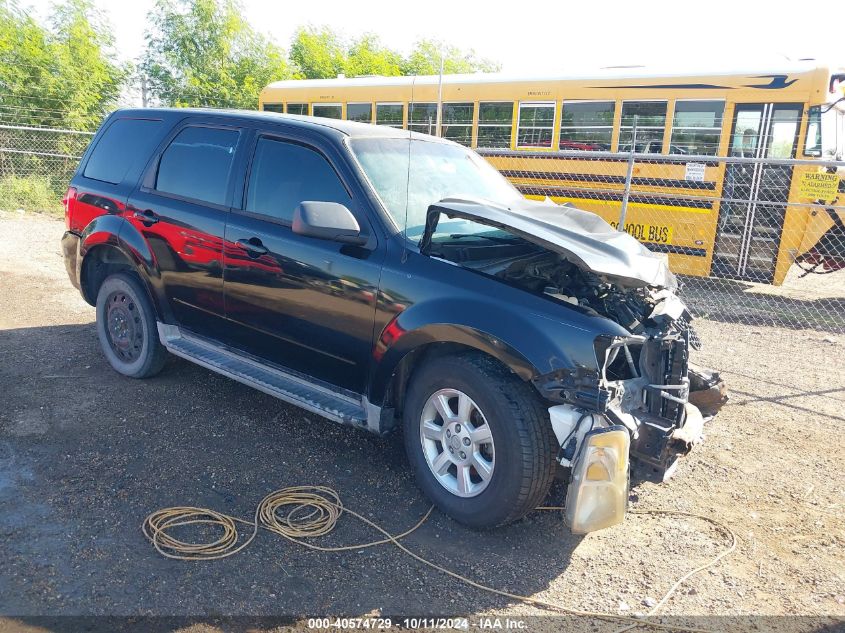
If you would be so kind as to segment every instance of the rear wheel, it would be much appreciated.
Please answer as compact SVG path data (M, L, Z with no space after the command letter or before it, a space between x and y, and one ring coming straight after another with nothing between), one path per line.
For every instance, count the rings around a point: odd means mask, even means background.
M135 378L144 378L154 375L160 371L166 359L166 350L159 341L154 310L146 292L137 278L131 273L122 272L106 277L98 291L96 307L96 327L102 350L112 367L121 374Z
M494 359L478 354L438 358L419 369L411 379L404 412L404 438L406 450L419 485L441 510L461 523L478 528L489 528L517 520L542 502L549 490L555 471L552 432L546 409L531 388Z

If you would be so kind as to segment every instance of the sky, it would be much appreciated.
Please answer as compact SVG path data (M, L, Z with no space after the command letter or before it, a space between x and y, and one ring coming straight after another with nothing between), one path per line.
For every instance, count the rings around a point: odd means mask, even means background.
M245 16L256 29L270 36L286 48L297 27L310 24L329 27L351 38L366 32L377 34L386 45L406 53L415 41L424 38L439 39L500 62L507 73L563 73L612 65L670 65L684 69L751 67L810 57L845 67L845 2L839 0L809 5L773 0L712 0L638 1L602 0L505 2L493 0L482 2L428 0L423 3L353 0L320 0L316 2L241 0ZM95 4L106 14L114 30L120 58L135 61L143 49L146 17L154 0L95 0ZM29 6L40 19L48 18L53 0L21 0L21 6Z

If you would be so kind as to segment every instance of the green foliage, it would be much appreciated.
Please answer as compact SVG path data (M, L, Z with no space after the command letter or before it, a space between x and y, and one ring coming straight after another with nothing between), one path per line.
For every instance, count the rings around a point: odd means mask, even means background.
M345 68L345 74L352 77L372 75L397 76L403 74L401 69L403 61L400 54L382 45L378 37L371 34L366 34L353 42L348 50L347 62Z
M422 40L417 42L409 55L402 63L401 72L405 75L430 75L439 74L441 63L441 51L443 58L443 69L445 74L462 74L480 72L496 72L500 70L500 65L494 61L476 57L473 50L463 51L457 48L435 40Z
M444 57L444 72L448 74L498 71L501 67L493 61L477 57L472 50L464 51L434 40L424 40L417 42L407 58L382 44L376 35L366 34L348 43L330 28L309 26L298 30L293 38L290 50L290 60L297 78L333 78L342 73L350 77L373 75L393 76L400 75L430 75L440 73L441 51Z
M82 129L93 129L99 124L103 116L115 106L128 72L128 66L116 62L111 29L89 0L69 0L55 7L51 28L43 27L12 3L0 1L0 111L4 123Z
M288 65L282 49L253 29L243 17L241 7L232 0L158 0L149 17L150 25L147 35L147 46L141 68L148 78L151 93L163 104L174 106L209 106L253 109L257 107L258 94L266 84L289 76Z
M23 209L27 211L58 213L62 211L60 196L56 192L54 185L46 176L35 175L21 176L8 175L0 178L0 204L3 210L12 210Z
M290 49L290 61L296 69L296 78L332 78L345 71L347 53L341 40L332 30L327 27L320 29L313 27L299 28L293 38Z

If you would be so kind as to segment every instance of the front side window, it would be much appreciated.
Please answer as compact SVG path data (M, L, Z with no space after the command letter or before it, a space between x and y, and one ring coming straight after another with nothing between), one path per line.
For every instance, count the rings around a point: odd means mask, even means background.
M553 133L555 105L551 104L520 103L517 146L531 148L535 147L544 148L551 147Z
M661 153L664 136L667 106L667 101L625 101L622 106L622 112L619 145L619 151L630 151L632 140L634 122L636 116L637 136L635 152Z
M437 103L410 103L409 108L408 129L417 132L432 135L436 135L437 119Z
M250 172L245 210L287 223L292 222L295 209L303 201L319 201L336 202L351 207L351 199L337 174L325 157L316 151L298 144L263 137L258 140Z
M218 205L225 205L230 173L240 133L235 130L204 127L186 127L173 140L161 156L158 168L155 189L161 192Z
M368 123L372 123L372 105L369 103L351 103L347 105L347 120Z
M308 115L308 103L288 103L286 107L286 111L288 114L299 115Z
M511 136L513 121L513 102L480 102L479 107L479 117L477 137L477 146L483 148L509 148L511 143Z
M342 106L339 104L312 104L312 116L335 119L342 119Z
M615 109L615 102L609 101L564 101L561 118L560 140L559 147L563 150L609 151L611 147Z
M675 108L670 145L670 153L710 155L716 155L718 151L722 126L724 107L724 101L679 101L675 103Z
M402 128L403 124L404 104L376 104L376 125L386 125L391 127Z
M397 227L406 227L409 237L419 238L424 227L427 209L432 204L449 196L482 198L504 203L522 198L521 194L497 171L487 161L468 149L455 145L426 140L361 138L350 141L354 153ZM489 231L489 226L478 229Z
M466 146L471 145L472 131L473 111L474 107L472 103L448 103L443 105L442 122L442 136Z
M262 107L263 111L282 113L284 112L284 104L280 103L264 103Z

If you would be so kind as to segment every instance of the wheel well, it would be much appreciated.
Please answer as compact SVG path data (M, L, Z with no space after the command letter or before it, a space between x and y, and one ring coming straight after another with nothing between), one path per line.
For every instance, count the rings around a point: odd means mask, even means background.
M96 305L97 295L104 280L109 276L121 271L134 272L135 268L130 259L119 249L112 246L98 246L87 253L82 264L80 284L83 296L90 305Z
M403 410L406 390L411 377L417 369L433 359L445 356L453 356L473 353L485 356L507 368L507 366L495 357L477 348L465 344L450 342L432 342L416 348L404 356L394 371L385 398L383 407L393 409L396 416L401 418Z

